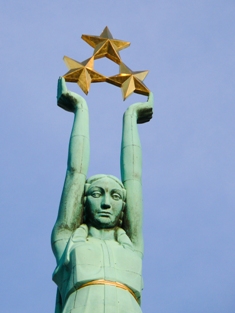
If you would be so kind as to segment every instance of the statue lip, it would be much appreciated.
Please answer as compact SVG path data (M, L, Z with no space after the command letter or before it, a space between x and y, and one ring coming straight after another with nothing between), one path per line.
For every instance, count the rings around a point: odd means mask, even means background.
M112 215L112 213L110 212L105 211L101 211L97 213L101 216L105 216L106 217L107 216L108 217Z

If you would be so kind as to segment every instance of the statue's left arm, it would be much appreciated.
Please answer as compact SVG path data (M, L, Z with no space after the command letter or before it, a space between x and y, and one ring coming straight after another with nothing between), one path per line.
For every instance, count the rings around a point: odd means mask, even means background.
M142 218L142 153L137 124L148 122L152 117L153 111L153 94L150 93L148 101L144 103L136 103L130 106L126 111L123 118L122 146L121 149L121 170L122 180L126 190L127 195L126 198L126 207L124 223L124 227L127 234L131 240L136 250L142 254L143 252Z

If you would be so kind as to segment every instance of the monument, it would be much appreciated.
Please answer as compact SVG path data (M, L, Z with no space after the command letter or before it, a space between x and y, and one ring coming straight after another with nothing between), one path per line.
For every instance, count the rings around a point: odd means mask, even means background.
M57 218L51 237L52 247L57 262L57 266L53 274L53 280L57 284L56 313L141 313L141 292L143 288L142 273L143 244L142 223L142 155L137 124L147 122L152 118L153 100L153 95L142 82L149 71L133 72L121 61L119 50L129 46L129 42L114 39L106 26L101 36L94 36L82 35L82 38L94 48L93 56L81 63L67 57L64 60L70 71L58 80L57 102L60 107L75 114L70 140L66 175ZM106 82L111 83L122 88L124 99L134 92L148 96L148 101L132 104L124 113L123 122L120 165L121 169L121 180L111 175L98 174L87 179L87 174L89 162L89 126L88 107L85 99L76 93L67 90L66 81L76 82L87 95L91 82ZM94 70L94 59L106 57L120 65L120 73L111 77L106 77Z

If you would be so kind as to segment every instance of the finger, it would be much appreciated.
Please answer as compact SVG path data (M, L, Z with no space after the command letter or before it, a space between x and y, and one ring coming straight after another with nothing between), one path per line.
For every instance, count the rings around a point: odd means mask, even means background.
M140 119L139 120L138 118L137 123L140 124L146 123L150 121L152 117L148 117L150 118Z
M57 99L59 99L61 95L61 77L59 77L57 84Z
M138 118L137 123L140 124L148 122L152 119L153 114L149 114L148 116L142 116Z
M57 102L57 105L65 110L70 112L74 112L73 99L73 97L71 100L71 96L67 93L68 94L61 94L61 95Z
M146 109L145 107L141 113L144 115L148 115L153 113L153 108L148 106Z
M148 99L148 102L152 107L154 103L154 97L152 92L150 92Z
M57 99L59 99L61 95L66 93L67 92L67 88L65 80L63 77L59 77L58 81L57 94Z
M144 109L140 110L138 115L139 117L143 117L148 116L153 114L153 108L152 107L148 107L146 108L142 108Z

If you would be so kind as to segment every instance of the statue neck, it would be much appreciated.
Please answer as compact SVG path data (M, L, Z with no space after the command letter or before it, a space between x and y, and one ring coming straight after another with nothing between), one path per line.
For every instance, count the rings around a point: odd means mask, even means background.
M109 229L98 229L92 226L89 226L88 232L88 236L94 237L95 238L103 240L116 240L116 230L115 228Z

